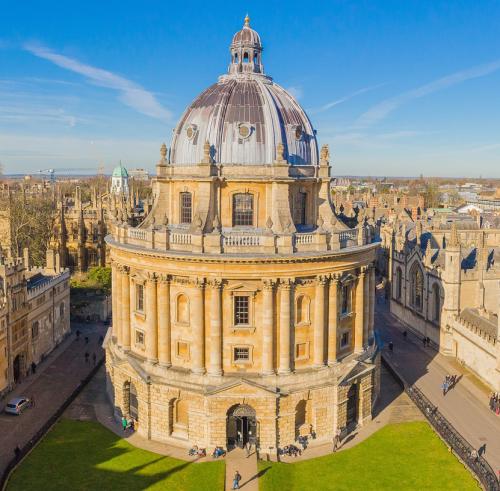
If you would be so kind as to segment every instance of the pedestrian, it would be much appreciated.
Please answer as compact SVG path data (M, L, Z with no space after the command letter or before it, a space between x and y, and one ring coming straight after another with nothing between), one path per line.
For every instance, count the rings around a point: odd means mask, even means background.
M88 363L89 361L89 353L87 352L85 352L85 362Z
M88 344L89 343L89 339L86 335L85 340L85 344Z
M19 446L20 445L17 445L14 450L16 460L17 459L19 459L21 454L21 450Z
M247 459L250 455L251 451L251 446L250 442L247 442L245 446L245 448Z
M76 333L76 340L79 341L80 335L81 334L80 330L77 330Z
M240 489L239 483L241 479L241 476L238 471L236 471L233 480L233 490L238 489Z
M334 439L333 452L336 452L339 446L340 446L341 438L341 431L340 427L338 427L335 434Z
M124 415L121 420L122 424L123 431L127 431L126 430L128 426L128 422Z
M99 338L98 343L101 345L103 343L104 339L102 335L100 335Z
M29 398L30 402L30 407L34 408L35 406L35 399L33 395Z
M394 346L392 341L390 341L388 345L389 349L389 350L392 354Z
M449 388L447 379L446 378L442 385L443 396L445 396L448 390L448 388Z
M31 365L31 369L33 376L36 372L36 369L37 367L34 361L33 363L32 361Z
M430 346L430 341L431 341L429 337L426 337L426 343L429 348Z
M96 364L96 356L95 351L92 355L93 363L94 367Z
M403 336L406 340L407 338L407 332L405 329L403 332Z
M426 337L423 337L422 340L424 348L426 345Z

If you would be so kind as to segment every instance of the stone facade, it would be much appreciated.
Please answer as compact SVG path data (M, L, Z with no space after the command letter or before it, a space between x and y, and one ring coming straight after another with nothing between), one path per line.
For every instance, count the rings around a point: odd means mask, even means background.
M151 212L139 227L132 227L117 216L106 239L110 250L113 284L113 324L105 339L108 391L117 415L138 419L138 432L149 439L179 444L228 447L244 439L255 442L263 451L275 455L277 448L293 442L301 434L315 433L319 440L331 440L338 426L348 430L369 420L378 391L379 362L373 334L376 247L366 220L360 220L356 228L349 228L336 216L329 193L331 171L328 148L323 146L317 162L288 158L291 137L308 141L303 155L317 155L315 133L300 125L282 141L268 142L255 153L249 148L214 150L210 142L197 141L194 135L205 130L222 146L228 144L212 134L211 122L199 118L221 118L211 110L200 116L195 102L181 119L172 143L182 147L181 155L203 155L198 164L169 161L170 152L163 145L153 185L155 200ZM238 90L251 90L243 82L248 78L259 83L273 83L261 72L260 57L258 72L249 73L230 67L230 86L243 84ZM282 135L282 117L265 120L267 134ZM240 139L258 138L259 133L250 121ZM216 162L216 155L241 155L241 162ZM246 53L244 40L232 50L232 63L237 63L235 53ZM255 155L272 155L274 160L256 165ZM307 118L293 98L289 103L301 118ZM188 144L202 146L190 151ZM246 32L234 39L246 39Z

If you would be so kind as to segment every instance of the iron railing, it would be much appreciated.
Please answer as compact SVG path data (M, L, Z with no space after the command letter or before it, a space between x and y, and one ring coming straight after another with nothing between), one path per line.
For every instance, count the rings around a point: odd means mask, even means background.
M390 362L382 355L382 361L385 367L388 369L418 408L430 423L432 427L452 450L455 455L465 464L476 477L486 491L500 491L500 483L494 471L488 463L478 452L454 427L443 415L436 406L432 404L419 388L414 385L408 385L396 371Z

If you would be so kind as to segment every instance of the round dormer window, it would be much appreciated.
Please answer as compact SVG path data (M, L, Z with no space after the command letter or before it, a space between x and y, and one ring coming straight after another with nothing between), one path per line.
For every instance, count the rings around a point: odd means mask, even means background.
M296 140L300 140L302 138L303 134L303 129L301 125L296 125L294 129L294 135Z
M192 140L196 134L197 129L196 125L192 124L191 124L187 126L186 131L186 135L189 140Z
M239 136L240 138L245 139L249 137L251 133L251 127L250 125L245 123L241 123L238 128Z

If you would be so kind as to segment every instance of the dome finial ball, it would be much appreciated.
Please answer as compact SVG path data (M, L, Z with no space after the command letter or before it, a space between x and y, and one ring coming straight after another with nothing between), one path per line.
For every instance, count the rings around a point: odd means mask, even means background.
M249 27L250 25L250 18L248 14L249 13L247 13L244 20L244 26Z

